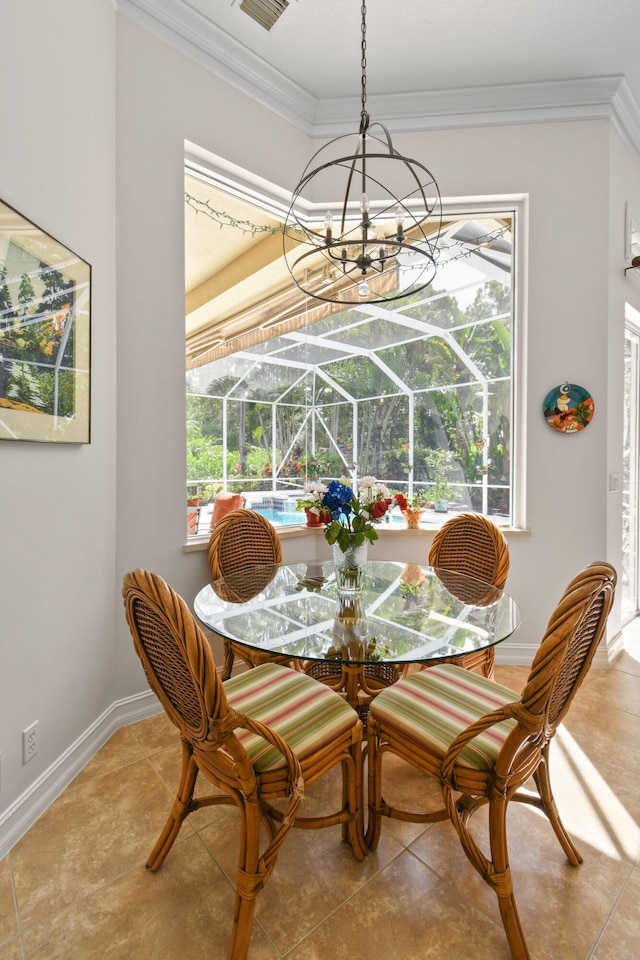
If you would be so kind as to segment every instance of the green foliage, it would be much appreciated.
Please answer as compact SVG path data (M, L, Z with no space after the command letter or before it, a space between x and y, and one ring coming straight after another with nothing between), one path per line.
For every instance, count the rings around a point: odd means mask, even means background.
M248 374L242 365L237 378L228 375L211 381L205 397L187 396L188 417L200 424L199 444L208 439L213 446L192 451L190 477L222 478L212 469L221 463L222 397L227 397L227 435L229 477L237 476L247 488L264 489L272 483L272 443L277 448L276 461L279 467L275 486L290 490L307 478L328 480L350 472L356 463L359 477L370 473L400 487L410 475L433 499L436 482L439 494L449 498L465 484L465 495L476 510L482 507L480 485L486 476L490 484L508 485L510 466L511 289L490 279L479 290L472 304L462 311L455 297L432 288L428 297L422 295L406 298L400 305L405 319L428 324L431 334L400 343L382 317L378 326L357 323L342 332L346 319L357 319L358 309L322 319L308 329L311 336L333 330L337 340L361 349L360 354L322 363L323 379L314 372L258 362ZM435 476L432 452L448 451L452 457L442 477ZM509 490L491 491L492 501L508 512ZM305 423L312 395L318 413L313 428ZM397 382L401 379L413 393L413 423L409 423L410 400ZM353 417L356 410L358 443L353 443ZM388 346L378 346L375 340L387 337ZM275 422L270 402L277 400ZM283 451L291 451L283 465ZM310 449L313 434L314 455Z

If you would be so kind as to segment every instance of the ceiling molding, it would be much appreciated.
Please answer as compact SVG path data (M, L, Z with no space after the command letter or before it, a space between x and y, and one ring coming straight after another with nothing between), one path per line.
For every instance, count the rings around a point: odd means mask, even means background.
M215 75L283 118L310 136L317 103L316 99L253 53L187 4L176 5L175 0L117 0L119 12L136 24L196 62Z
M375 120L385 123L391 132L415 132L470 127L599 119L608 119L636 159L640 159L640 107L622 75L591 78L384 95L368 96L369 112ZM186 3L177 4L175 0L114 0L120 13L294 126L309 137L327 139L356 130L360 113L360 96L317 100Z

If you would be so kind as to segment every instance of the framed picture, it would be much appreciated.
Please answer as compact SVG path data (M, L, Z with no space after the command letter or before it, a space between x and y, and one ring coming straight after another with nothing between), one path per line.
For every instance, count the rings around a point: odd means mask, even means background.
M47 442L88 443L90 439L90 336L91 268L88 263L4 202L0 201L0 439Z

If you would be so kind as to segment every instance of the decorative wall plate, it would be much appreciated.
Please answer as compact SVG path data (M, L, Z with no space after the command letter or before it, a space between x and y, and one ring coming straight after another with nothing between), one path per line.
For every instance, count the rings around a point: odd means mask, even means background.
M566 382L549 391L544 400L543 407L544 416L548 424L557 431L565 433L574 433L585 428L591 421L594 411L594 402L588 390L578 385Z

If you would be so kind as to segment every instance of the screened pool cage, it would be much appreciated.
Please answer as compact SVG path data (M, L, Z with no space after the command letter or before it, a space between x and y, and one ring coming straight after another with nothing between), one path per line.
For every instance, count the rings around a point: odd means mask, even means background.
M349 477L355 486L365 476L375 476L392 490L426 502L447 499L453 509L473 510L507 523L511 518L512 327L511 234L501 220L457 222L456 256L440 266L432 288L389 305L366 305L350 308L187 372L187 493L207 502L223 489L244 494L248 506L292 511L306 481ZM466 233L468 240L463 247L458 236ZM491 243L478 240L491 234Z

